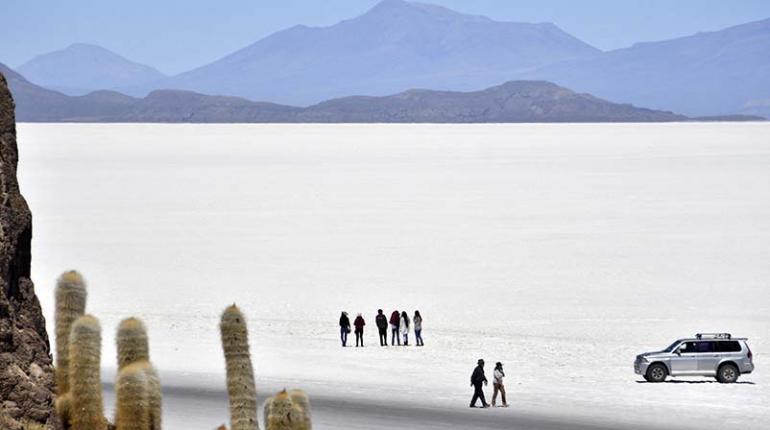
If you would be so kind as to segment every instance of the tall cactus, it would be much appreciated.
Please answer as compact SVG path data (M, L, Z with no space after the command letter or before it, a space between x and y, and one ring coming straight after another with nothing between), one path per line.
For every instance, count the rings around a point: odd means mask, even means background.
M126 365L119 373L116 385L116 411L115 424L116 430L151 430L151 417L147 371L149 364L146 360Z
M69 369L71 424L71 430L104 430L108 427L103 412L102 389L100 374L101 340L101 329L97 319L89 315L84 315L76 320L72 325L69 343Z
M244 316L236 306L232 305L227 308L222 315L220 325L221 337L226 363L226 371L230 410L231 430L258 430L256 391L248 341L248 332Z
M265 405L265 422L266 430L311 430L311 421L309 405L307 398L303 392L299 390L294 390L289 394L285 389L267 401Z
M56 345L56 372L57 394L63 397L69 390L69 340L72 324L80 317L84 315L86 306L87 292L84 280L77 271L69 271L64 273L58 278L55 293L55 323Z
M118 369L121 370L134 363L144 362L148 364L143 367L146 375L150 418L150 429L155 430L160 430L162 418L162 398L160 381L156 370L149 361L149 342L146 327L140 319L132 317L123 320L119 325L116 337L118 358Z

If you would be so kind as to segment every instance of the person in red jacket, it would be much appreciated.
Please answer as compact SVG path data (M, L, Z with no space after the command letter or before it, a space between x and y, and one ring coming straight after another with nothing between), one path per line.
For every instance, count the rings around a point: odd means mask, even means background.
M356 343L356 347L359 347L359 341L362 348L364 345L363 340L363 336L365 323L364 319L361 313L359 313L356 318L354 322L355 329Z
M397 340L399 346L401 345L400 332L400 314L398 310L394 310L391 315L390 320L392 335L391 346L395 345Z

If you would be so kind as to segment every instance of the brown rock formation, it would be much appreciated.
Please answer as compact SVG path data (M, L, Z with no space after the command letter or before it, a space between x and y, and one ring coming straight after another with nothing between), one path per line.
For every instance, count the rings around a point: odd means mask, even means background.
M0 73L0 427L4 430L24 430L53 429L57 427L55 414L53 410L54 369L44 317L30 277L31 243L31 213L19 189L16 173L18 158L15 124L14 103L4 76Z

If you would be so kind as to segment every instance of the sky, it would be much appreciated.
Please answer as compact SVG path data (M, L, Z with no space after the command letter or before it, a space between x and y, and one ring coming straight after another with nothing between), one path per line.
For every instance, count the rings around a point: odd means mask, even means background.
M248 45L276 31L295 25L325 26L360 15L376 4L377 0L67 0L0 0L0 61L14 68L40 54L63 48L73 43L84 42L100 45L135 61L153 66L168 74L179 73L207 63ZM551 22L587 43L604 50L626 47L638 42L668 39L704 31L710 31L770 17L770 0L441 0L431 0L426 2L442 5L461 12L486 16L499 21Z

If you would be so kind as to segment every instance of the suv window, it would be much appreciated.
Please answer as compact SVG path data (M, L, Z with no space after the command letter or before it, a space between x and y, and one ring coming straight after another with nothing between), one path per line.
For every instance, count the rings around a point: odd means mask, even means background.
M690 341L684 343L682 349L681 347L680 352L685 353L711 353L715 351L715 342L707 341Z
M716 342L716 352L739 352L743 350L739 342L735 341L723 341L719 342Z

